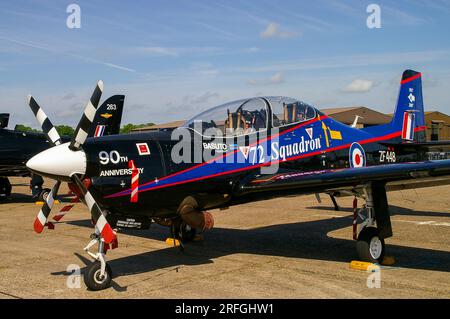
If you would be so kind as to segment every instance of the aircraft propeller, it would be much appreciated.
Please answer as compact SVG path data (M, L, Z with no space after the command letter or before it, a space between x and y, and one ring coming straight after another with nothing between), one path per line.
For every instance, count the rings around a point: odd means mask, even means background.
M94 119L103 90L103 82L99 80L92 95L76 128L75 133L70 142L61 144L61 139L55 128L42 109L36 102L33 97L29 96L28 101L31 108L49 141L54 146L36 155L26 163L28 168L37 174L47 176L56 180L54 185L39 213L34 223L34 228L37 233L41 233L43 229L46 225L51 226L47 221L49 215L61 183L63 181L71 182L77 185L83 196L83 200L89 209L95 226L95 230L96 234L101 236L107 244L114 242L117 236L106 219L105 215L87 188L83 183L82 179L86 170L86 156L82 147L87 138L90 127Z
M35 100L30 94L28 97L28 103L44 133L49 141L53 146L61 144L61 139L59 134L45 113Z

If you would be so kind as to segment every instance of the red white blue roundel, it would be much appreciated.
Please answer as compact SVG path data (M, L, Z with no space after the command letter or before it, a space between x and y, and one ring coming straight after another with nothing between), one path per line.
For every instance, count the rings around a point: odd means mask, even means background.
M366 159L364 150L360 144L355 142L351 146L349 152L350 163L350 167L362 167L366 166Z

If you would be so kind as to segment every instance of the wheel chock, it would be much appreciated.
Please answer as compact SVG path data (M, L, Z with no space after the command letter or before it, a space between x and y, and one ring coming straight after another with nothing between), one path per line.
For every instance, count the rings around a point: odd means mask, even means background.
M350 267L351 269L360 270L366 271L370 269L376 269L380 267L378 265L373 263L360 261L354 261L356 260L352 261L351 260Z
M172 238L168 238L165 240L166 244L168 244L170 246L180 246L180 241L177 239Z
M44 201L36 201L35 204L36 205L42 206L44 203ZM54 204L58 204L61 202L58 200L54 200Z

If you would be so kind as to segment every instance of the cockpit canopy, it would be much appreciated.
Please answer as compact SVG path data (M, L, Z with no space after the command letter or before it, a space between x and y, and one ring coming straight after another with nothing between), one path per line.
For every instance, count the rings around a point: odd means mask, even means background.
M309 120L315 118L319 112L313 107L307 104L292 98L284 97L255 97L257 98L244 99L227 103L208 110L194 117L182 125L206 136L219 135L233 136L244 135L267 129L269 126L276 127L281 127Z

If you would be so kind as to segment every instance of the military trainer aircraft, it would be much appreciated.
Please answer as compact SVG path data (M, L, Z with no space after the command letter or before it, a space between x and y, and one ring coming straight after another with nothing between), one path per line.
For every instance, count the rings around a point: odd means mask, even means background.
M29 176L30 173L25 164L30 158L51 146L44 133L25 132L5 129L8 125L9 114L3 114L0 129L0 197L9 197L11 190L11 185L7 176ZM104 101L98 110L88 133L88 137L98 137L106 135L118 134L120 129L124 100L124 95L114 95ZM43 180L39 175L33 174L31 184L33 196L41 200L46 198L50 190L48 189L42 189ZM51 129L52 125L43 112L38 110L40 109L34 99L30 99L30 104L41 125L45 125L45 129ZM70 137L62 136L62 141L66 142L70 141ZM53 129L50 134L54 135L57 131Z
M325 115L314 107L298 100L284 97L261 97L245 99L225 104L206 111L188 121L174 132L155 132L110 136L93 139L87 138L103 88L103 82L98 83L70 142L64 144L56 133L51 134L51 126L42 127L53 147L28 160L27 165L31 171L56 180L55 185L35 220L34 227L39 234L44 228L61 182L69 182L90 210L95 231L85 249L94 260L83 274L88 289L99 290L110 286L112 272L105 259L106 250L117 246L117 230L123 228L147 228L154 222L170 227L172 234L182 242L192 239L196 231L210 229L214 222L211 214L207 210L277 197L325 192L349 194L364 201L363 208L354 210L353 233L359 258L371 262L381 262L385 253L385 239L393 235L386 192L393 183L408 183L414 179L416 187L426 186L426 180L450 176L450 160L430 161L427 154L437 147L450 147L450 142L427 143L425 137L424 111L422 94L421 73L407 69L403 74L397 106L391 123L359 129L341 123ZM97 244L96 254L88 250Z

